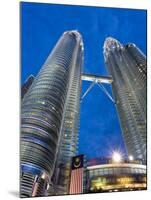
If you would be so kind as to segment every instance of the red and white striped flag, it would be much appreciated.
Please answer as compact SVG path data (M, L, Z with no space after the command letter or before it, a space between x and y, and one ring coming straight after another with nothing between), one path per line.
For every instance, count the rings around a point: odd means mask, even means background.
M79 155L72 158L71 174L70 185L69 194L79 194L83 193L83 155Z

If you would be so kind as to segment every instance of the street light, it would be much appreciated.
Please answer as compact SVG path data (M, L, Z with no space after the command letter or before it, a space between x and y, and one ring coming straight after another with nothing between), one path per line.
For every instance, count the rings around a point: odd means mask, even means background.
M131 161L135 160L134 159L134 158L131 154L129 157L130 162Z

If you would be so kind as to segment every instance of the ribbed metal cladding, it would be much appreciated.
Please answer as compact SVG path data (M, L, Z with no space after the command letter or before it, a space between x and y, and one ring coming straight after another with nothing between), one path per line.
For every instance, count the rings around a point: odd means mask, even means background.
M25 173L24 173L21 178L22 178L22 181L21 188L20 188L22 192L21 195L22 199L24 196L24 198L29 197L29 193L32 193L33 189L33 187L35 180L35 175L34 175L31 173L27 173L29 172Z
M67 194L69 193L68 188L69 190L70 176L71 160L73 156L75 156L77 151L78 145L78 135L80 116L80 105L81 83L81 69L83 62L83 44L82 39L79 35L78 37L80 37L80 44L78 48L77 49L77 57L75 57L74 63L76 67L75 68L72 72L70 81L71 83L68 91L67 98L66 106L62 126L60 142L59 146L56 165L54 175L55 180L54 185L55 183L56 193L54 194Z
M146 56L137 48L135 44L130 44L132 43L125 45L125 49L127 53L126 55L128 60L133 60L130 62L130 66L133 65L135 65L136 66L135 71L135 79L141 81L135 81L136 85L135 89L140 103L144 113L144 116L146 116L147 106L147 101L146 103L147 95L147 63ZM142 92L137 92L137 90L141 91Z
M32 85L28 91L25 95L22 102L21 113L21 171L23 174L29 172L35 175L39 175L45 173L50 179L53 172L56 156L60 134L60 130L62 122L68 92L70 85L71 76L75 76L73 72L76 66L74 62L78 55L77 53L77 49L81 43L80 36L76 31L66 31L62 36L49 56L36 77ZM29 190L28 196L32 196ZM21 194L25 192L22 190ZM21 183L22 185L22 178Z
M115 100L124 138L127 149L128 155L133 155L135 159L142 159L146 162L146 131L147 133L146 126L146 59L138 48L133 44L122 45L118 41L113 38L107 38L104 45L104 50L105 62L110 75L113 77L113 81L112 85L113 93Z

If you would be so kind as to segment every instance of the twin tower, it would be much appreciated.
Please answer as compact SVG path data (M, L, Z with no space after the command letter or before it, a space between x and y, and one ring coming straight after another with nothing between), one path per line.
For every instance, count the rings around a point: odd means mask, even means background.
M69 182L71 163L71 158L76 155L78 139L78 131L80 119L80 105L81 83L81 70L83 63L83 42L80 33L76 31L66 31L61 37L43 65L28 91L22 100L21 115L21 189L20 187L21 197L26 197L46 195L47 191L53 194L68 194ZM107 38L104 44L104 52L105 62L109 73L113 79L112 86L114 98L117 108L128 155L132 155L136 159L140 159L146 161L146 76L146 58L140 50L133 44L129 44L124 46L116 40L112 38Z

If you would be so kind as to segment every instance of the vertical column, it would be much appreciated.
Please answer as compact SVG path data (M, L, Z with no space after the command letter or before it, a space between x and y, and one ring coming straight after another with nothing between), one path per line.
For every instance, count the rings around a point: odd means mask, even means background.
M71 75L70 84L71 82L70 87L68 91L66 105L64 116L62 123L61 135L56 164L54 176L54 180L56 187L56 194L68 194L69 192L70 173L71 165L71 158L76 155L77 148L78 142L79 116L80 118L80 104L81 82L81 69L83 61L83 44L81 35L76 31L74 31L74 33L78 39L79 40L79 44L75 52L76 56L74 57L73 64L75 67L72 72Z

